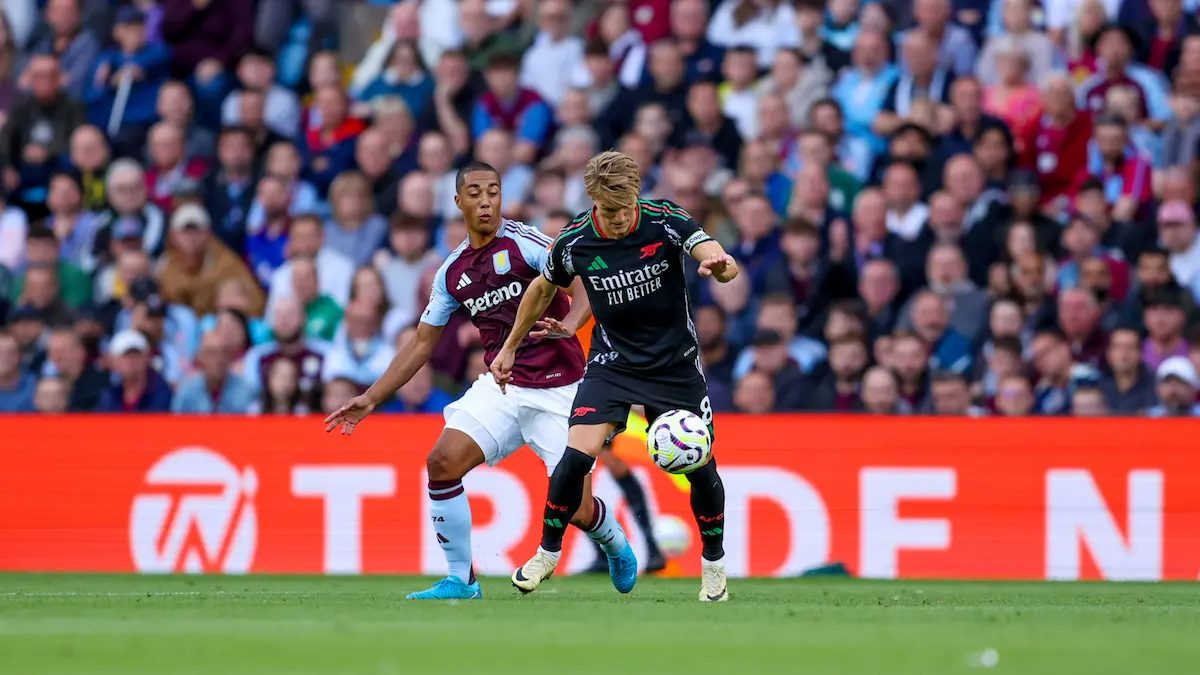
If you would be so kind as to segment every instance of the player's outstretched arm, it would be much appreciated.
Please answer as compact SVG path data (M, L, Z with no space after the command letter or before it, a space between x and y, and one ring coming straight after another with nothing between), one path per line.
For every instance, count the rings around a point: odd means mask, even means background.
M528 286L519 305L512 329L501 349L490 365L490 369L497 383L503 392L512 377L512 368L517 348L549 306L558 287L543 276L538 276Z
M327 433L341 425L343 435L351 434L358 423L362 422L379 404L389 399L403 386L426 364L443 330L444 326L435 326L422 322L417 325L417 333L394 357L383 375L362 395L352 398L344 405L325 419Z
M707 240L695 245L691 250L691 254L699 263L699 274L706 277L710 276L722 283L730 281L736 277L739 271L737 263L723 248L720 243L713 240Z
M560 320L550 317L545 317L537 321L534 325L539 329L529 333L534 338L568 338L574 336L579 330L585 326L592 316L590 301L583 286L581 278L577 277L572 284L569 290L572 300L568 313Z

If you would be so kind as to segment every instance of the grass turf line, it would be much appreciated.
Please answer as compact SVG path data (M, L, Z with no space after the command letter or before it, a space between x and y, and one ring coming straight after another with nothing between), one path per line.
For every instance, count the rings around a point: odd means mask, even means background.
M1200 665L1200 588L1193 584L1044 584L825 580L730 580L731 602L715 605L697 603L698 581L642 578L631 596L618 596L606 577L554 578L529 597L520 597L505 579L483 579L486 601L457 603L405 602L404 594L427 587L432 579L413 577L281 577L0 575L0 672L17 674L230 675L433 674L443 675L638 674L935 675L981 671L980 653L993 648L1000 657L994 671L1032 675L1192 675Z

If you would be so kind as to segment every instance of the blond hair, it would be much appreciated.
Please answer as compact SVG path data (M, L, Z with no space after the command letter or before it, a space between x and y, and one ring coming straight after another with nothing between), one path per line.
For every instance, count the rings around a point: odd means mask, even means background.
M590 159L585 169L584 182L587 194L598 206L611 208L629 208L636 204L641 192L641 183L640 168L630 156L616 151L605 151Z

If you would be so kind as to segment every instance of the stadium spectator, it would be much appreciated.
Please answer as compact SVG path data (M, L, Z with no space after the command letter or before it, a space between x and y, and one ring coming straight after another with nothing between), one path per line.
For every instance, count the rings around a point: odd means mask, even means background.
M410 320L418 314L421 308L418 304L424 299L418 297L415 290L421 274L424 270L439 263L439 259L430 248L430 239L428 231L419 219L397 213L392 220L389 237L390 246L382 256L376 256L375 264L383 278L387 298L394 309Z
M163 36L171 46L171 67L175 77L188 77L197 94L199 117L211 126L215 126L220 118L220 105L232 84L233 72L242 56L252 48L254 27L253 6L238 0L163 0L163 13L162 28Z
M137 7L125 6L118 10L113 31L115 46L100 53L88 75L82 91L77 94L88 104L88 116L91 123L98 127L116 131L113 139L119 154L140 155L150 125L156 120L156 110L159 88L168 78L169 49L160 43L148 42L144 15Z
M885 138L893 134L905 121L909 121L916 110L914 104L923 101L939 106L948 103L953 74L950 69L939 65L937 47L930 33L922 30L914 30L905 34L900 44L903 65L895 81L889 88L880 114L871 125L878 137Z
M42 382L47 378L55 379L66 388L66 407L73 412L86 412L93 411L99 403L102 393L110 384L108 376L93 365L87 362L87 355L80 337L72 329L58 329L51 332L46 341L46 359L41 370Z
M749 414L766 414L774 412L774 386L769 375L754 370L738 381L734 394L734 404L737 412Z
M300 388L300 376L298 368L294 361L286 359L276 359L271 362L269 370L265 373L265 381L259 400L252 403L248 411L252 414L271 415L305 415L320 410L319 402L315 399L313 390L306 392Z
M275 271L271 278L269 306L274 308L280 300L294 296L292 281L292 262L298 259L307 258L314 260L318 271L320 293L329 296L341 306L349 299L351 283L354 272L354 265L349 258L325 246L323 225L317 215L305 214L292 219L284 252L287 261ZM273 315L273 310L267 313Z
M65 381L57 377L43 377L37 381L33 399L32 410L42 414L61 414L69 411L69 388Z
M1143 324L1146 328L1146 337L1142 351L1142 362L1151 370L1156 371L1161 364L1173 356L1186 357L1190 351L1188 343L1184 337L1185 317L1179 298L1183 291L1167 287L1158 290L1145 301L1143 313Z
M553 118L552 110L537 92L522 86L518 79L518 61L510 55L498 54L490 59L484 73L487 84L487 89L476 104L471 119L471 136L477 141L490 129L500 129L514 135L515 139L513 154L515 160L522 164L531 164L549 140Z
M34 375L22 367L20 346L17 339L12 335L0 332L0 412L10 413L21 412L31 412L33 408L36 379Z
M395 398L382 408L387 412L439 413L449 404L453 401L455 397L435 387L432 367L426 363L406 385L399 390Z
M322 381L327 383L337 379L348 379L364 390L383 374L395 353L393 344L385 339L381 331L383 318L377 305L364 298L349 302L345 311L345 332L329 352L324 362L321 375Z
M920 410L926 399L928 383L928 365L930 360L928 343L919 335L914 332L899 331L891 336L891 366L898 380L900 397L911 410Z
M327 382L323 389L321 400L321 414L329 414L337 410L348 400L357 394L360 389L359 385L349 378L339 377Z
M1197 236L1197 228L1195 214L1191 206L1181 201L1168 201L1159 206L1157 221L1160 241L1169 254L1170 271L1176 282L1180 285L1191 290L1195 294L1200 288L1200 236Z
M98 409L107 412L142 413L167 412L171 410L172 392L170 386L157 371L151 368L149 363L151 347L145 336L135 330L125 330L116 334L109 343L108 352L110 367L115 376L115 383L102 393Z
M900 399L898 386L895 375L882 366L875 366L868 369L863 377L861 396L864 412L879 415L895 415L908 414L907 405Z
M146 253L155 257L163 251L167 236L167 217L162 209L149 200L145 173L140 165L132 159L120 159L113 162L108 168L105 179L105 193L109 207L100 213L92 253L98 267L112 262L122 241L136 239Z
M214 236L209 215L202 206L189 202L178 208L170 218L170 246L164 255L157 281L164 298L169 301L187 306L200 316L212 313L215 308L217 287L223 280L239 278L254 289L255 299L252 316L262 315L264 297L251 272L232 250Z
M1107 374L1102 378L1099 386L1104 395L1107 409L1116 414L1143 414L1157 403L1153 370L1146 367L1142 359L1141 337L1136 330L1129 328L1119 328L1110 335L1106 356Z
M1095 386L1090 385L1077 387L1072 393L1071 406L1071 415L1075 417L1102 417L1110 414L1104 395L1100 389Z
M1186 357L1176 356L1168 359L1159 366L1156 373L1156 386L1159 404L1148 409L1148 415L1152 417L1187 417L1200 416L1200 404L1196 403L1200 380L1195 367Z
M187 157L183 130L167 122L160 122L150 127L147 137L148 145L148 157L146 175L147 188L152 202L164 212L170 211L176 196L203 179L209 168L207 160L199 157Z
M672 41L665 40L654 44L650 47L647 68L648 77L636 87L621 90L597 120L598 129L606 144L616 140L635 128L635 116L647 105L656 104L661 106L668 122L676 128L684 122L686 114L687 66L679 45Z
M1005 377L1000 381L996 398L996 410L999 415L1007 417L1023 417L1033 414L1035 400L1027 378L1023 375L1014 374Z
M14 305L26 308L36 313L41 322L50 327L59 327L71 324L74 318L70 309L63 300L57 272L54 266L32 266L26 272L23 282L23 287L19 295L15 296Z
M177 414L246 414L254 400L254 391L242 376L230 370L232 364L231 355L221 337L215 332L211 332L202 337L197 356L198 371L180 382L171 403L171 411Z
M64 258L58 238L54 232L44 226L36 225L29 229L26 236L24 265L17 268L17 272L26 272L31 269L42 268L53 270L56 276L60 297L69 308L78 308L91 302L92 284L89 278L81 269ZM15 279L11 291L12 300L19 300L22 296L25 283L24 273Z
M1093 366L1099 366L1104 359L1107 337L1100 325L1100 307L1093 293L1083 289L1073 289L1062 292L1059 296L1057 306L1058 324L1069 343L1073 359L1076 363L1086 363Z
M803 409L812 411L841 412L862 410L862 403L860 396L863 374L867 368L869 355L864 339L858 334L844 336L830 342L829 349L829 371L822 377L810 383Z
M1049 328L1039 332L1034 338L1031 344L1032 363L1038 378L1034 390L1036 413L1044 415L1063 415L1070 409L1070 393L1071 371L1073 364L1070 341L1062 330L1055 328Z
M950 371L937 371L930 376L930 391L929 400L932 414L940 416L958 416L979 417L985 415L985 410L973 404L969 386L966 378L963 374Z
M294 138L300 129L301 115L300 104L295 92L277 83L277 68L271 53L253 47L241 57L237 65L236 74L240 89L231 92L221 104L221 126L236 126L249 125L242 115L242 98L245 92L258 92L263 98L261 109L265 111L262 121L272 132L286 138ZM323 0L308 0L316 3Z
M852 137L870 144L875 153L883 149L882 140L874 133L873 124L885 104L889 90L898 76L898 69L889 63L889 47L887 35L873 30L863 30L856 37L852 54L852 67L844 70L831 91L831 95L837 102L845 119L845 131Z
M50 55L61 63L63 74L63 86L68 94L77 101L82 98L102 45L101 38L95 35L83 22L80 0L49 0L45 4L44 19L47 29L41 37L31 44L28 53L36 55ZM36 81L38 75L32 69L39 57L34 55L22 69L21 79L28 77Z
M218 141L216 166L207 172L200 187L204 208L210 218L212 233L233 250L240 250L245 243L246 223L252 202L255 196L254 146L250 132L244 127L228 127L221 130Z
M161 121L169 123L183 130L186 140L185 144L187 156L208 158L215 154L216 138L213 131L200 125L196 119L194 100L186 84L177 80L170 80L160 87L156 104L156 113Z
M347 96L338 85L330 84L319 87L314 94L314 112L320 121L307 129L302 148L302 154L305 168L304 177L316 187L319 195L325 196L336 177L353 166L356 137L368 126L363 120L349 115Z
M67 149L71 133L85 121L84 107L64 89L65 80L58 57L49 52L33 55L21 78L28 80L26 91L10 110L6 122L0 132L0 166L4 167L3 185L15 202L26 205L40 215L39 207L44 201L50 175L58 163L58 159ZM76 0L56 0L55 4L73 4Z
M567 0L545 0L537 6L536 15L537 32L532 43L521 59L519 80L521 87L533 91L552 107L556 107L562 99L569 81L575 70L581 66L584 58L584 43L583 38L569 34L572 6Z
M272 145L266 154L264 176L269 176L282 182L285 187L288 199L287 214L295 218L305 214L315 214L323 212L324 208L314 186L299 178L302 168L300 155L294 144L284 141ZM246 228L248 232L254 232L261 228L265 218L263 206L256 198L251 204L249 213L246 218Z
M387 237L387 223L383 216L373 212L373 201L367 180L361 173L350 171L337 176L330 187L329 198L332 216L324 228L325 245L350 259L355 266L367 265Z

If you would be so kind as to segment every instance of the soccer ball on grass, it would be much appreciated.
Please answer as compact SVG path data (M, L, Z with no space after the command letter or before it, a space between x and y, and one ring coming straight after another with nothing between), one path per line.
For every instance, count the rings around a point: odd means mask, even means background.
M711 439L708 427L699 416L685 410L672 410L656 418L649 426L647 437L647 444L651 460L661 469L671 474L688 474L705 465L711 458Z

